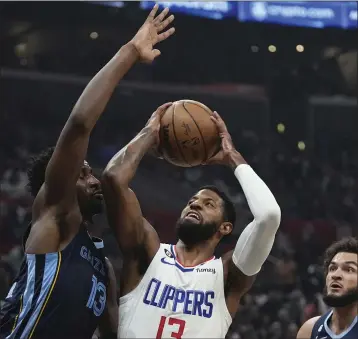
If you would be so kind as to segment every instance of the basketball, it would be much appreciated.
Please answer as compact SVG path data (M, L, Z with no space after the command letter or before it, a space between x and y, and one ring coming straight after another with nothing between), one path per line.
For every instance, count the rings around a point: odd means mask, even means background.
M160 135L160 144L159 149L164 159L177 166L184 167L190 167L197 166L203 163L213 156L220 149L220 140L216 125L210 118L213 113L209 108L200 102L189 100L181 100L173 103L164 114L161 120Z

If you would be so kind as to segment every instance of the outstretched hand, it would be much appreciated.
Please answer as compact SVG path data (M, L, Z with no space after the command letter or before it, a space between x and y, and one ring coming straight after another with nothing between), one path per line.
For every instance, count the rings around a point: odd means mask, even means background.
M175 32L175 28L173 27L167 30L165 30L170 23L174 21L174 15L170 15L167 19L166 17L169 12L169 8L165 8L157 17L155 17L158 10L158 5L156 4L151 11L146 20L142 26L138 31L131 41L136 49L139 55L140 60L146 63L150 63L157 57L162 53L158 49L154 49L154 46L158 43L168 38Z
M235 154L235 155L239 154L236 149L232 141L231 136L228 131L225 123L218 113L215 110L213 114L210 119L215 123L221 140L221 147L218 153L209 159L204 163L205 165L212 164L230 165L232 161L232 155Z

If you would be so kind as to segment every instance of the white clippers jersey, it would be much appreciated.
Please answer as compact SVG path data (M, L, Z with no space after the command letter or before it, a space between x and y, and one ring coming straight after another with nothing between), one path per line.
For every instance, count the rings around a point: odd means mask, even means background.
M154 338L158 339L165 338L225 338L232 320L226 305L224 293L224 277L222 260L214 257L196 267L185 267L178 261L175 250L175 245L161 244L159 249L138 286L128 294L120 298L119 325L118 338Z

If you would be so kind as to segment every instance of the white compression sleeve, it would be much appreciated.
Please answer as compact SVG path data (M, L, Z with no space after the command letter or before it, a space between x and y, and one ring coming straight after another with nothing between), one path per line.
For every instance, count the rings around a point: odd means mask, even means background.
M281 213L280 208L270 190L263 181L248 164L241 164L236 168L234 173L240 184L246 197L249 207L255 219L244 229L237 242L232 259L234 263L245 275L250 276L257 274L266 260L272 248L281 218Z

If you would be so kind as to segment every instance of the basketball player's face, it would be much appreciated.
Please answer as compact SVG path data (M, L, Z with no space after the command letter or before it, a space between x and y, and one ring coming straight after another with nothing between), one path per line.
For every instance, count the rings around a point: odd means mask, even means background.
M92 170L88 163L85 161L83 166L81 170L79 178L77 182L77 189L78 199L81 211L85 215L89 217L102 212L103 206L103 198L100 181L93 175Z
M209 239L217 232L223 220L223 203L221 198L214 192L210 190L205 189L200 191L190 199L188 203L182 212L177 224L177 229L178 237L187 245L193 245Z
M326 285L324 293L324 300L327 305L334 307L341 307L346 306L354 302L358 301L358 281L357 277L358 271L358 256L354 253L340 252L334 256L328 268L328 272L326 278Z

